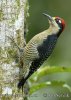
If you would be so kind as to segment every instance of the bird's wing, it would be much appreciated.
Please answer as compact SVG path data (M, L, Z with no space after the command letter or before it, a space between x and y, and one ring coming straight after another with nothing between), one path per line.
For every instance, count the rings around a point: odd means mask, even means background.
M53 50L55 46L57 40L57 36L54 34L52 35L48 35L48 36L43 42L40 46L39 45L37 49L39 54L40 59L44 60L49 57Z

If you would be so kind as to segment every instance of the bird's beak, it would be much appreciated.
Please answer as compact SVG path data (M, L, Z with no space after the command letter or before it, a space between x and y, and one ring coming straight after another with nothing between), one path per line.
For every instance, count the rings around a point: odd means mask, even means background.
M44 16L48 17L48 18L52 23L53 21L53 17L50 16L50 15L43 13Z

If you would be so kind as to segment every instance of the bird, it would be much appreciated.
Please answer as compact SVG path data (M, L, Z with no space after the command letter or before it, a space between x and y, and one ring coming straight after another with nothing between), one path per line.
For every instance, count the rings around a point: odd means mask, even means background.
M28 42L24 48L23 59L24 64L23 65L23 75L18 84L18 88L21 89L19 88L23 88L24 85L28 79L33 73L37 71L37 69L39 69L42 64L43 64L45 60L49 58L49 57L52 53L54 49L58 39L60 35L63 31L65 27L65 23L64 19L61 18L57 16L58 17L53 17L48 14L44 13L42 14L48 18L49 26L49 28L37 34Z

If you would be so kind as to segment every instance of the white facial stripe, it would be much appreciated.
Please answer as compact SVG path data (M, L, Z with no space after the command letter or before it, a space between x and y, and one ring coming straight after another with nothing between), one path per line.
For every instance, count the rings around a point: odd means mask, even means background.
M59 23L61 23L61 20L59 20Z

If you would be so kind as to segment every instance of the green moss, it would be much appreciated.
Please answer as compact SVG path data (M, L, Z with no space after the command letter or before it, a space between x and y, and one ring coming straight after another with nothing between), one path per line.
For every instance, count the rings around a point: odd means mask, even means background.
M18 8L19 6L20 8L20 0L16 0Z
M0 21L4 20L3 19L4 14L3 13L2 9L0 9Z

